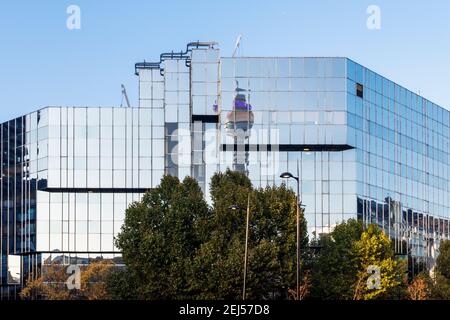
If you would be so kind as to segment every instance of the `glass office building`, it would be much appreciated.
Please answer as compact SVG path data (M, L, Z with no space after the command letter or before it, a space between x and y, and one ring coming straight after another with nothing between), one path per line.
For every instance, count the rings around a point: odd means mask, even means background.
M450 179L449 160L450 118L448 111L347 58L279 58L221 57L216 43L189 43L185 51L162 53L158 62L137 63L135 69L139 82L139 108L109 108L49 107L1 124L1 257L0 283L3 296L13 295L29 276L35 277L44 266L52 261L67 263L89 263L92 259L121 257L113 242L123 221L125 209L131 202L139 200L145 191L157 185L164 174L196 177L208 198L208 182L214 173L229 168L246 173L257 188L284 183L279 174L289 171L300 178L300 194L305 210L310 238L328 232L338 223L351 218L380 225L394 241L397 254L409 256L412 264L432 265L440 240L449 239L450 201L449 197Z
M150 148L151 115L148 109L128 108L71 108L49 107L7 122L1 125L1 214L1 281L3 298L11 297L30 276L35 278L44 266L57 262L68 264L86 264L97 258L117 259L120 255L113 243L114 236L118 233L123 222L126 207L132 202L140 199L143 193L159 181L152 180L151 161L158 161L157 156L152 160Z

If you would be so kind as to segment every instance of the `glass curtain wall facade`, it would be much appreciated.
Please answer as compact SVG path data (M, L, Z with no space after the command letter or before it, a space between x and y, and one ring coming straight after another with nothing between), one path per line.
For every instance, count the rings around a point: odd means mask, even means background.
M383 227L395 241L396 251L401 254L412 256L414 265L419 269L424 265L430 266L435 260L441 239L449 239L449 204L449 131L450 119L449 112L441 107L348 59L347 66L347 84L348 138L349 144L355 146L357 154L357 174L358 218L367 223L375 223Z
M279 177L282 172L289 171L300 178L300 190L310 237L329 232L337 224L350 218L380 225L395 242L396 253L409 258L412 265L432 265L440 240L449 238L449 162L450 116L448 111L347 58L303 57L284 58L222 57L216 43L196 42L188 44L185 51L161 54L159 62L137 63L135 70L139 83L139 108L115 108L49 107L1 124L1 178L0 279L2 298L13 297L28 278L38 276L45 266L53 262L86 264L99 257L120 260L120 253L114 246L114 237L120 231L126 207L132 202L140 199L145 191L157 185L164 174L196 177L209 201L208 186L212 174L228 168L246 173L257 188L285 183L296 190L296 185Z
M17 291L27 279L37 277L48 264L57 263L82 265L99 258L117 260L120 254L114 244L114 237L119 231L124 219L125 210L129 204L140 199L143 193L151 187L152 160L149 146L151 137L151 110L142 108L89 108L49 107L2 124L1 151L2 160L1 209L1 287L3 299L14 298ZM163 154L163 148L157 152Z
M215 44L189 44L186 52L178 54L162 54L159 62L150 64L142 63L135 65L140 81L141 94L140 107L146 106L149 102L145 98L156 85L172 101L188 87L190 92L189 109L182 112L191 116L189 126L184 128L191 138L175 139L185 147L190 145L191 157L186 157L185 167L190 166L190 174L199 180L208 199L208 182L214 172L228 168L245 172L257 187L290 183L279 178L282 172L289 171L300 178L301 199L305 207L310 237L329 232L337 223L356 217L366 224L377 223L394 240L397 255L409 258L416 271L431 265L436 257L440 239L449 239L449 163L448 152L450 116L448 111L347 58L309 57L276 58L236 57L219 57ZM189 83L182 84L178 75L178 94L174 93L173 75L174 63L189 73ZM174 102L164 101L165 126L176 126L169 119L182 109L168 106ZM173 153L175 143L166 138L166 155ZM177 173L171 167L170 160L166 159L165 173ZM147 81L150 74L156 75L156 82ZM157 82L164 82L166 87L161 88Z
M325 233L334 225L356 215L356 173L355 150L347 142L346 85L346 60L342 58L222 58L221 62L220 155L219 161L221 170L231 167L230 162L237 162L231 151L236 143L243 156L236 158L243 161L249 176L256 187L263 187L284 182L280 177L281 173L288 171L299 177L301 182L300 189L302 201L306 208L309 235ZM242 120L241 111L236 111L236 88L240 89L239 94L244 94L250 106L248 112L248 132L245 140L237 140L233 137L239 132L239 119L235 122L236 112ZM248 144L248 152L238 145Z

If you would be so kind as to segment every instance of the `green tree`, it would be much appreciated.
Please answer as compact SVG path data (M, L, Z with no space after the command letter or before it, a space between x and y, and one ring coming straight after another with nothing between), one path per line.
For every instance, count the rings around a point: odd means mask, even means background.
M127 209L124 223L120 232L115 241L118 248L122 251L123 257L127 270L110 279L111 291L120 296L121 291L128 281L134 284L134 292L124 294L139 299L175 299L192 298L189 286L190 268L196 252L204 239L206 230L203 226L208 218L209 211L198 183L193 178L185 178L182 183L176 177L166 176L161 181L160 185L146 193L141 201L133 204Z
M345 300L353 300L354 292L352 285L357 282L357 275L358 265L354 258L354 243L360 239L363 232L363 226L361 222L352 219L337 225L331 233L323 235L317 240L317 246L321 248L314 261L312 267L312 281L311 296L316 299Z
M163 177L160 186L148 192L141 201L133 204L127 209L125 221L121 231L116 240L116 244L122 251L126 269L111 276L109 280L109 291L113 298L124 299L240 299L242 294L246 220L246 207L250 196L250 222L247 283L247 297L251 299L262 298L286 298L289 288L295 287L296 235L296 198L294 193L285 186L262 189L254 189L245 174L229 171L216 174L212 177L210 186L212 206L208 206L198 185L193 179L187 178L181 183L177 178ZM306 252L308 242L306 224L302 213L301 218L302 252ZM245 210L230 210L231 205L238 205Z
M436 274L432 274L430 288L431 286L431 298L434 300L450 300L450 280L438 272L434 273Z
M137 281L138 277L132 271L127 268L121 268L110 274L106 281L108 295L115 300L132 300L143 299L144 297L140 296L138 290L139 285Z
M242 173L229 171L215 174L211 181L212 214L209 221L209 238L201 247L195 259L191 286L195 288L199 298L206 299L240 299L242 294L246 215L245 209L250 195L250 224L248 270L246 296L251 299L286 297L289 288L295 287L296 249L296 198L294 193L283 185L279 187L270 187L263 189L253 189L250 180ZM306 222L301 213L301 243L303 253L308 243ZM230 210L231 205L237 205L245 210Z
M450 240L444 240L446 241L442 241L439 247L439 254L436 260L436 268L435 266L436 271L446 278L450 280Z
M432 299L445 300L450 300L450 240L446 240L441 242L439 249L439 254L436 260L436 264L431 279L431 295Z
M371 224L365 231L361 222L352 219L338 225L329 235L322 235L318 242L321 249L312 267L313 276L311 294L313 298L324 299L337 299L341 300L385 298L395 290L401 284L404 274L404 266L395 259L391 241L377 226ZM369 278L371 269L380 271L380 283L373 286L368 286L368 281L376 278Z

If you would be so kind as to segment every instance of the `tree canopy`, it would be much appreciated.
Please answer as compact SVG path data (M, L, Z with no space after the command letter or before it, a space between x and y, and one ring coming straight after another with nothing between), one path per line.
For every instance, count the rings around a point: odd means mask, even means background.
M55 263L46 267L46 273L38 279L30 281L20 295L25 299L40 297L46 299L138 299L151 300L242 299L247 206L250 211L246 292L247 299L296 299L296 229L297 201L295 193L284 185L256 189L245 174L228 170L212 177L210 185L211 202L207 202L197 181L189 176L182 181L175 177L163 176L159 186L147 192L140 201L133 203L127 208L124 223L115 241L116 245L122 252L125 268L111 268L111 261L97 261L83 268L81 276L81 289L67 290L64 284L67 279L66 266ZM435 268L432 277L423 272L407 286L406 265L395 256L391 239L376 225L363 226L362 222L353 219L340 223L328 234L322 234L309 243L306 221L301 209L300 214L300 268L301 272L300 297L314 299L349 300L390 299L406 298L414 300L433 299L450 299L450 241L441 241Z
M181 299L191 297L190 280L192 266L196 252L205 239L206 226L210 213L198 183L193 178L187 178L181 183L177 177L165 176L161 181L160 185L146 193L141 201L133 204L126 210L126 217L120 233L116 239L116 245L122 252L124 261L127 267L127 278L135 283L133 297L143 299ZM116 279L120 284L125 282Z
M189 177L180 182L177 178L167 176L162 179L160 186L148 192L141 201L134 204L127 209L125 221L116 241L118 248L122 250L127 271L115 275L111 285L111 293L122 298L120 294L122 286L128 286L125 298L157 299L239 299L242 294L246 215L247 202L250 197L250 225L247 282L247 298L286 297L289 288L295 287L296 227L296 195L284 186L261 189L254 189L249 179L243 174L228 170L224 173L216 173L211 180L211 206L207 204L196 181ZM308 244L306 222L301 213L301 246L305 249ZM230 210L231 205L239 206L242 210ZM130 294L129 282L134 284Z
M433 299L446 300L450 300L450 240L442 241L439 247L439 254L436 260L436 264L434 269L432 273L431 282L431 295Z
M321 249L312 266L312 272L313 276L311 293L312 297L320 299L349 300L384 298L402 282L405 266L395 258L391 242L387 236L375 225L371 225L364 229L361 222L352 219L337 226L330 234L322 235L318 242Z
M107 288L107 284L115 266L113 262L108 260L101 260L90 263L89 265L80 267L79 289L68 289L67 282L69 276L68 272L68 266L58 263L52 263L44 267L43 272L37 279L30 279L25 287L20 294L21 298L27 300L43 299L48 300L105 300L110 298Z

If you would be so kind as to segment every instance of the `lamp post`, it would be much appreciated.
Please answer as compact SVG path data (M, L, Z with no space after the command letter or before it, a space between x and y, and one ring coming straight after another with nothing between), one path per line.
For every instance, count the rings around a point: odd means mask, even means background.
M246 222L246 234L245 243L244 264L244 271L243 288L242 295L244 301L246 298L246 280L247 274L248 254L248 250L249 230L250 210L250 193L248 196ZM231 211L232 210L243 210L237 205L234 205L230 206Z
M296 268L296 299L299 300L299 291L300 257L300 200L299 196L300 182L299 177L294 176L293 174L289 172L285 172L280 175L280 178L285 179L295 179L297 182L297 209L296 207L297 213L296 222L297 226L296 235L296 263L297 267Z

